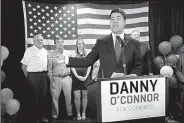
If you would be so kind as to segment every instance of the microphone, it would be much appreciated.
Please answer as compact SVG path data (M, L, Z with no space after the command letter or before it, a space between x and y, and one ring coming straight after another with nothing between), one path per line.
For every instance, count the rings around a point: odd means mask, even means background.
M99 70L97 74L94 79L87 83L85 86L89 86L95 83L97 78L98 78L98 76L100 73L101 71L102 77L103 79L104 77L104 73L102 68L99 68Z
M122 41L123 41L126 47L128 44L128 42L123 39Z
M95 79L98 78L99 74L101 73L102 78L104 78L104 72L102 68L100 67L98 72L95 78Z

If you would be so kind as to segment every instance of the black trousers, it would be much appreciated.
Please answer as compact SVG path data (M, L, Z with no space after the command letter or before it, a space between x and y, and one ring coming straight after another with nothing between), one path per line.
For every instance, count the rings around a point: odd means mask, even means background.
M179 112L178 111L178 106L177 101L178 103L178 99L177 96L178 98L179 89L177 88L170 88L169 91L169 99L168 112L169 114L167 115L170 115L174 117L175 118L176 118Z
M47 107L48 109L47 103L48 105L47 100L47 77L46 72L28 72L28 84L30 85L31 89L32 90L31 95L30 94L32 101L31 99L32 106L31 110L32 114L32 118L36 120L39 120L44 117L47 116Z

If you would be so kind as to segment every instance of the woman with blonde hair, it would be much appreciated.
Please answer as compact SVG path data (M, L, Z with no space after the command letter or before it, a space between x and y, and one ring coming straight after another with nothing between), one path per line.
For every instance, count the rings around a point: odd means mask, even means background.
M74 95L74 99L77 115L77 120L82 120L80 119L84 120L86 119L86 115L87 99L87 88L86 88L84 83L90 79L91 79L91 76L89 76L91 69L91 67L87 67L89 68L71 68L72 72L73 85ZM87 53L86 54L85 44L83 40L82 39L78 39L76 43L76 49L74 57L78 57L83 58L81 57L86 57ZM81 91L82 93L82 117L80 113L81 101Z

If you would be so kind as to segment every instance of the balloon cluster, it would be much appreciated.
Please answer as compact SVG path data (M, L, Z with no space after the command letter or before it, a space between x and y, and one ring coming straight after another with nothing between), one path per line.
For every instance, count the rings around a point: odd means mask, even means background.
M11 116L17 113L20 107L20 104L18 100L14 99L13 98L14 95L12 90L8 88L5 88L1 90L1 117L2 117L7 113Z
M14 99L13 98L14 95L12 90L8 88L5 88L1 90L1 116L3 119L3 116L7 113L11 116L17 113L20 107L20 104L18 100ZM1 66L2 68L3 62L6 58L7 60L7 58L9 55L9 51L5 46L1 46ZM6 79L6 75L1 69L1 83Z
M3 62L9 55L9 51L5 46L1 46L1 66L2 68Z
M173 88L177 87L178 83L176 78L174 74L173 76L174 70L173 72L173 67L175 67L177 63L179 58L177 57L181 54L184 53L184 47L183 40L180 35L175 35L170 38L169 43L168 41L164 41L160 43L158 48L160 53L164 56L159 56L155 57L153 61L157 68L158 69L160 70L160 74L164 76L169 78L169 83L170 87L174 87Z
M4 60L8 58L7 57L9 56L9 51L5 46L1 46L1 67L2 67ZM4 71L1 70L1 83L5 80L6 76L6 73L5 75Z

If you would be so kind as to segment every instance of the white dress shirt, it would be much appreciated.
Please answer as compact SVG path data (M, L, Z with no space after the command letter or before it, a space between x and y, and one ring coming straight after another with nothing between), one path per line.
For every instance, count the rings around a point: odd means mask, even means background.
M124 37L124 33L118 34L116 34L112 33L113 43L114 43L114 47L115 49L116 36L119 36L123 41Z
M24 54L24 56L22 60L21 59L21 63L27 66L27 72L38 72L47 71L47 50L44 48L38 49L40 48L37 48L34 44L34 46L27 48Z

